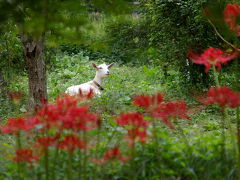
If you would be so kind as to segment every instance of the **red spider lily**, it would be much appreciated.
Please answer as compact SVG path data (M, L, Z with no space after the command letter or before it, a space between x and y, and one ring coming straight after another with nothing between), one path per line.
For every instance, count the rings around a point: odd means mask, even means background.
M136 96L133 100L133 104L135 104L137 106L142 107L146 109L154 105L158 105L158 104L162 103L163 99L163 95L159 93L155 95L150 96L152 95L142 95Z
M169 128L174 129L174 128L173 124L168 120L171 118L178 118L187 119L189 118L186 113L187 113L187 107L185 103L183 101L179 100L180 101L173 102L169 102L162 104L158 105L157 107L153 109L151 113L153 117L157 118L161 118L164 124L165 123Z
M40 123L37 119L28 118L26 117L27 118L21 117L17 117L19 118L10 118L5 126L2 127L2 132L5 133L18 133L20 131L29 131L33 129L34 127Z
M61 108L62 107L54 104L47 104L39 110L33 118L38 119L42 124L41 130L48 129L51 127L55 127L59 128L61 124L59 120L61 116L63 116L67 110L66 111L64 106L61 106L64 108L64 112Z
M58 147L61 149L67 150L71 152L72 152L76 149L78 148L81 149L85 149L86 147L85 142L77 137L78 136L70 135L68 136L67 136L61 141L59 143Z
M65 128L69 128L75 130L81 130L86 131L97 128L99 124L99 119L97 115L89 112L87 107L83 106L81 107L74 107L70 108L64 117L62 117L62 127Z
M79 100L78 98L66 95L63 95L65 96L56 99L56 105L62 108L60 109L63 111L68 109L68 108L77 106L77 104Z
M238 107L240 104L240 93L237 93L226 87L224 87L212 88L214 87L210 88L208 92L207 93L207 97L205 101L205 103L209 105L210 104L217 104L223 108L226 108L224 107L228 106L232 108Z
M98 127L99 122L99 119L97 115L89 112L87 107L83 106L79 107L77 105L77 99L74 97L66 96L62 98L57 100L56 104L49 104L45 105L42 109L39 110L35 117L40 120L43 124L43 129L48 129L52 127L54 127L62 129L67 128L65 129L82 130L90 130Z
M147 140L148 139L147 134L146 128L134 128L129 130L128 131L128 136L126 136L126 140L129 142L129 146L130 148L134 146L133 145L135 144L135 142L139 141L143 144L145 144Z
M240 27L236 22L237 19L240 14L240 6L237 4L227 4L226 8L225 6L224 15L224 20L228 25L232 31L236 32L239 37L240 34Z
M217 66L219 71L221 68L221 64L224 64L229 61L233 59L236 55L236 53L234 53L231 55L229 55L223 52L222 50L215 48L209 47L211 48L206 49L200 56L191 52L188 53L188 56L194 63L199 64L205 65L205 72L208 72L211 66Z
M149 122L145 121L142 115L136 112L137 113L131 113L123 114L119 117L116 120L117 124L121 126L139 127L147 127L148 123Z
M16 157L13 158L14 161L19 162L26 162L31 163L38 160L39 158L38 156L34 156L33 153L32 149L28 148L24 148L26 149L17 149L16 152Z
M59 140L60 134L55 135L57 136L51 137L41 137L37 138L37 144L39 147L40 145L43 151L44 151L50 146L56 145L58 138Z
M102 159L98 160L94 160L94 162L99 163L106 163L108 161L117 159L118 160L121 162L123 162L123 163L127 161L128 159L129 161L129 157L122 157L121 152L119 148L120 147L115 147L111 149L110 149L107 151L105 153Z
M55 104L46 104L36 113L35 118L42 122L43 128L44 129L48 129L51 127L55 127L59 128L61 126L61 122L60 119L64 116L65 116L69 109L77 106L78 100L77 98L65 95L65 96L56 100Z
M126 136L126 140L129 142L129 146L131 147L133 146L135 142L139 140L141 143L145 143L147 136L146 129L149 123L146 121L144 119L142 115L136 112L137 113L133 113L123 114L119 117L116 120L116 121L118 125L126 127L128 130L128 136Z

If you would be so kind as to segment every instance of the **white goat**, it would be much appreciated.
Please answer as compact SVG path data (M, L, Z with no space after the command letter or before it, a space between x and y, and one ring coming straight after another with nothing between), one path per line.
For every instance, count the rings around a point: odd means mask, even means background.
M113 63L109 65L106 65L105 63L98 66L97 65L93 63L92 65L96 70L96 74L93 80L82 84L69 87L67 89L65 92L67 94L71 96L78 95L80 91L83 95L84 95L88 94L92 89L93 93L93 94L98 96L100 95L102 90L104 90L104 88L102 86L102 80L103 78L108 76L110 73L109 74L109 70L113 65Z

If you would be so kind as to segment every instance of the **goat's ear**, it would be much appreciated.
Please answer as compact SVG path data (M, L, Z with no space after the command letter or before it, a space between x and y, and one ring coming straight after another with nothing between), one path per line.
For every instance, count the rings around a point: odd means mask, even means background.
M112 64L108 65L108 68L111 68L114 64L115 63L110 63Z
M98 69L97 65L94 63L92 63L92 66L97 69Z

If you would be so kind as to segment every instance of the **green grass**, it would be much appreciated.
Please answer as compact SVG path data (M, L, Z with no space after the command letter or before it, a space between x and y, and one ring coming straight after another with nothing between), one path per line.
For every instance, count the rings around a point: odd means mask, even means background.
M188 179L215 179L221 177L220 165L222 167L219 146L221 142L221 128L220 126L221 116L216 108L209 107L191 114L191 118L189 121L181 120L175 123L182 128L190 147L186 147L185 140L179 137L179 132L170 130L164 125L159 122L159 137L161 140L161 150L163 162L155 162L156 160L151 152L152 144L148 144L140 153L138 159L135 159L139 169L148 167L149 172L139 172L141 177L153 179L158 179L160 175L167 179L175 179L179 178ZM161 67L151 65L137 66L132 66L131 64L119 65L116 63L111 70L111 75L104 80L104 85L105 89L100 97L93 99L92 110L101 114L104 121L105 128L102 132L111 137L115 130L112 117L116 116L122 112L129 112L138 110L132 105L131 101L134 96L140 94L153 94L159 92L164 94L166 100L172 100L183 99L191 106L198 106L198 102L188 94L187 88L181 85L178 72L174 70L168 71L169 77L164 77ZM91 65L91 61L87 58L82 56L80 53L72 57L65 55L61 57L57 57L58 66L54 71L49 73L49 94L52 99L65 91L68 86L80 84L93 79L95 72ZM230 174L227 174L228 179L235 179L234 173L236 170L233 164L233 159L232 146L230 134L227 135L228 142L227 144L229 161L225 165L228 169ZM113 175L114 173L109 170L107 173L113 173L111 176L118 177ZM100 60L99 62L94 62L99 64L104 62ZM119 169L124 175L124 169Z
M179 130L169 130L165 125L160 122L158 124L158 136L160 144L160 148L161 160L157 159L154 153L155 144L151 141L143 147L139 146L136 158L134 160L138 174L139 179L205 179L222 179L221 168L222 165L219 145L221 142L221 129L220 125L221 117L216 107L209 107L200 110L191 115L191 120L178 120L174 123L181 128L185 136L185 140ZM117 128L114 122L114 117L124 112L128 112L140 110L132 105L132 99L135 95L142 94L153 94L159 92L164 94L166 100L171 100L184 99L190 107L198 107L199 103L195 101L187 92L187 88L181 85L179 79L179 73L173 70L169 71L169 76L165 78L160 67L151 65L138 66L134 66L130 64L120 65L116 63L111 70L111 74L104 81L104 90L101 96L94 98L91 106L91 110L99 113L103 120L103 124L102 135L107 139L114 137L110 145L117 144L119 136L115 133L122 130ZM54 66L48 68L48 87L49 101L53 102L55 98L62 94L70 86L80 84L93 79L95 72L88 57L84 57L81 53L73 56L62 54L57 55L53 62ZM16 167L10 164L6 165L10 158L9 152L13 152L14 142L13 137L9 136L2 136L0 140L1 145L0 154L0 164L3 173L6 167L10 171ZM226 179L235 179L234 151L232 146L230 134L227 134L227 152L228 160L224 165L228 170L225 175ZM19 108L14 108L9 100L2 98L3 105L0 109L1 119L5 120L10 117L14 116L26 106L26 101L22 102ZM108 164L101 177L109 177L109 179L123 179L128 172L128 167L124 165L115 165L113 170ZM26 76L15 81L16 86L10 86L14 90L23 90L27 96L27 80ZM0 172L0 177L6 177L11 176ZM102 143L102 148L104 149L110 144ZM103 63L103 60L98 60L97 64ZM235 123L233 119L232 123Z

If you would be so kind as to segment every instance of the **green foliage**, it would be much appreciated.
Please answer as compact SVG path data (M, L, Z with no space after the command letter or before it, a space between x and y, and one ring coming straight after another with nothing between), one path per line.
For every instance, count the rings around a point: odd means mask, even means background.
M5 79L6 78L12 78L11 73L20 73L24 72L24 64L22 52L22 48L21 43L18 37L17 38L17 33L15 28L13 24L11 23L6 23L5 26L6 31L0 33L0 71L3 73L5 73ZM8 77L6 77L7 76L8 74Z
M132 15L132 16L125 17L129 20L121 20L123 21L116 20L112 20L106 23L107 41L107 43L110 48L110 54L121 63L131 62L134 63L145 63L149 60L147 55L148 53L148 23L146 20L142 19L137 14L136 16Z
M84 46L73 44L75 45L67 44L63 44L59 46L59 47L61 51L68 54L69 55L75 55L73 54L83 53L84 56L88 56L89 58L89 60L93 60L106 59L106 62L111 62L112 58L113 57L108 56L103 52L102 51L94 50L90 47L88 46Z
M221 118L214 108L208 108L191 115L192 121L187 121L179 120L173 123L182 128L187 139L188 145L185 140L180 134L180 130L170 130L160 122L158 124L159 153L160 160L156 154L156 144L152 142L147 143L144 147L137 146L136 158L134 158L134 166L139 179L175 179L179 178L188 180L193 179L221 179L223 176L219 167L222 166L221 155L221 139L220 122ZM100 149L97 153L99 157L103 155L106 148L111 147L118 144L121 137L118 133L124 133L122 129L117 127L115 123L115 116L123 112L138 111L143 111L138 108L134 107L131 102L133 96L140 94L152 94L160 91L166 95L166 100L183 98L189 102L189 105L194 104L198 107L180 85L179 72L172 70L167 71L168 76L164 76L164 71L157 66L150 65L134 66L132 64L118 65L117 63L112 67L110 76L104 80L104 85L105 89L100 97L94 99L91 106L91 110L100 113L103 121L102 124L101 137L104 141L100 145ZM67 87L83 83L92 79L95 75L95 71L92 67L88 56L84 56L82 51L80 53L72 55L64 54L60 53L53 57L54 66L49 70L48 81L48 87L49 99L51 102L58 96L65 91ZM87 170L88 178L93 178L92 172L96 170L98 179L128 179L130 171L129 165L113 162L110 164L106 164L104 170L92 163L88 164ZM0 155L1 172L0 177L7 179L16 173L16 166L10 162L14 141L11 137L7 136L1 142L7 143L6 147L2 148L4 152ZM235 163L233 149L230 135L227 135L228 148L227 155L228 158L224 165L227 169L225 176L228 179L236 179ZM10 103L7 105L3 98L4 108L1 112L1 118L5 119L11 116L15 116L19 112L19 108L14 111L15 108ZM65 177L65 166L66 155L62 154L58 159L57 168L61 170L57 171L59 177ZM24 80L23 82L15 81L14 85L26 92L26 77L19 78ZM44 178L43 174L44 170L40 169L38 177ZM30 170L28 176L37 176ZM100 60L95 62L98 64L104 62ZM74 164L75 170L77 173L77 164ZM97 132L92 132L93 137L95 134Z
M131 20L125 21L104 19L87 24L86 29L77 31L81 36L75 35L75 16L80 25L86 25L85 19L79 16L84 15L78 12L79 6L74 7L75 1L62 1L58 6L53 5L60 1L51 1L50 5L55 7L47 15L52 15L45 30L42 29L43 19L37 17L43 6L34 5L25 11L33 18L23 23L28 33L39 34L48 29L46 36L48 45L55 46L59 42L64 42L54 53L58 53L48 59L48 93L50 102L63 93L67 87L83 83L92 79L96 73L91 65L93 61L98 64L113 61L117 62L111 70L111 75L104 80L105 89L100 97L94 98L90 109L102 115L102 125L101 134L103 141L100 145L100 151L96 152L100 157L108 147L118 144L123 129L117 128L114 117L122 112L139 111L143 110L132 106L131 99L138 94L151 94L162 91L167 99L175 100L181 98L188 102L191 111L195 111L191 116L191 121L185 121L175 120L177 130L170 130L158 121L157 136L160 145L158 151L155 143L150 142L143 146L138 145L136 154L133 160L135 171L139 179L157 180L162 179L237 179L236 154L231 137L231 133L226 134L226 160L223 161L221 148L222 144L221 133L221 115L217 113L217 107L201 109L198 103L192 99L188 92L189 87L205 87L212 83L212 76L203 72L204 67L194 65L186 60L186 52L191 48L201 51L208 46L222 47L207 21L202 14L202 10L205 6L206 0L185 0L181 1L173 0L142 0L136 17L132 16L126 16ZM8 85L10 91L23 91L27 95L27 79L24 72L21 47L16 31L9 31L2 33L0 40L0 68L6 70L5 77L12 78ZM0 152L0 179L16 179L16 166L11 161L15 142L11 136L0 136L1 145ZM105 165L103 169L92 163L88 163L86 171L89 179L93 179L93 171L97 171L97 179L127 179L130 169L129 164L121 164L113 162ZM26 102L24 98L17 108L7 97L0 97L0 117L1 121L25 111ZM228 67L222 70L230 74L220 74L221 83L239 89L239 80L232 71L238 72L238 64L230 62ZM84 7L84 13L99 11L120 9L114 0L115 8L111 9L105 1L90 1ZM59 177L63 179L65 175L66 162L66 154L60 154L57 165ZM8 10L13 8L19 3L14 1L10 4L4 1L0 1L8 5L6 11L0 11L1 18L5 20L10 17ZM30 170L28 176L43 179L43 169L39 168L39 174L34 174L34 170ZM77 45L82 38L82 32L89 38L87 46ZM23 21L21 13L14 11L13 17L19 24ZM95 34L91 32L92 26L100 27L99 32ZM102 32L102 24L106 25L107 34ZM63 27L59 20L64 20L67 28ZM65 39L75 39L72 43L66 43ZM109 50L107 52L105 46L101 47L107 41ZM32 5L30 1L24 1L24 5ZM78 171L77 164L73 164L74 170ZM33 32L38 23L39 29ZM230 115L235 116L234 112L230 111ZM98 132L92 132L93 137ZM73 7L73 11L67 11ZM221 171L224 166L225 172Z
M159 60L169 68L173 67L173 68L181 73L181 79L183 82L184 86L199 86L206 85L210 84L208 75L205 74L202 67L197 67L190 62L186 62L186 57L187 51L192 49L196 50L200 48L201 50L209 46L218 46L219 42L215 35L211 27L203 15L204 4L208 1L204 0L183 0L185 1L165 0L156 1L150 0L143 0L142 3L143 8L143 12L150 22L150 45L157 48L159 51Z
M94 0L88 1L66 0L62 1L58 0L48 1L49 0L39 1L34 3L30 0L26 0L20 1L15 0L11 1L4 0L0 2L1 18L2 16L0 29L2 32L6 28L2 25L10 19L16 24L20 34L21 33L27 34L33 37L40 37L46 35L47 39L47 44L50 46L56 46L56 44L68 41L79 43L79 42L88 41L85 39L83 34L89 31L92 27L90 21L89 14L93 13L97 8L101 10L101 13L110 13L112 14L127 13L131 6L131 3L128 1L120 0L110 1L106 0L96 1Z

